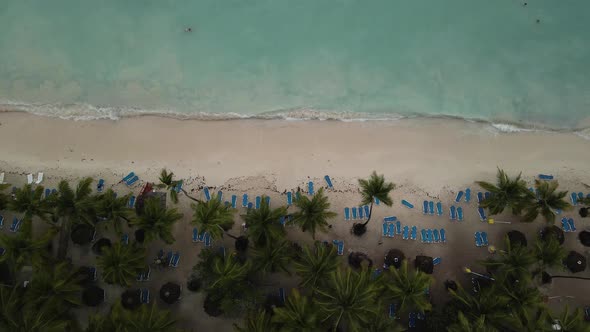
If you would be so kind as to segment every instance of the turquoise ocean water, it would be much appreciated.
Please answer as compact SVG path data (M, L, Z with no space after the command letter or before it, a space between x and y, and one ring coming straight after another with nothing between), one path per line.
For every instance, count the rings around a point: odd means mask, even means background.
M452 116L528 126L542 126L561 129L589 127L590 108L590 0L529 0L527 6L516 0L192 0L2 0L0 4L0 108L82 119L113 118L147 112L170 113L179 116L210 118L232 118L246 116L304 118L397 118L407 116ZM191 33L182 31L187 27L193 28Z

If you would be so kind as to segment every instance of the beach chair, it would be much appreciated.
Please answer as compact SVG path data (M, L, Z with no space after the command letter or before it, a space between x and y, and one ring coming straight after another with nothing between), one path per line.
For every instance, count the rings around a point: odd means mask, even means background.
M417 228L416 226L412 226L411 230L410 237L412 240L416 240L417 238Z
M5 249L0 247L0 257L4 255L5 253Z
M457 216L456 215L456 208L455 206L451 206L449 210L450 219L452 220L456 220Z
M219 247L218 251L221 256L225 258L226 254L226 251L224 246L220 246L222 247Z
M428 214L428 202L429 201L425 200L423 202L423 214Z
M132 195L129 200L128 204L129 208L133 208L135 204L136 198L136 197Z
M562 227L564 232L571 232L570 227L567 217L566 219L565 217L561 219Z
M478 192L477 195L477 199L478 203L481 203L483 201L484 197L482 192Z
M439 243L440 241L440 237L438 229L433 229L435 230L432 230L433 235L433 239L435 243Z
M252 209L254 206L252 202L249 202L247 206L247 209Z
M404 226L403 229L402 233L402 237L404 240L408 240L409 238L409 228L408 226Z
M489 244L487 234L486 232L481 232L481 238L483 247L484 246L488 246Z
M480 217L480 220L484 222L488 221L487 220L487 217L483 208L479 207L478 209L478 213Z
M389 305L389 318L391 319L395 319L395 314L396 312L395 307L395 303L394 305L393 303Z
M464 192L463 191L459 191L456 196L455 201L457 203L459 203L461 200L464 194Z
M374 201L376 205L380 205L380 200L376 197L374 197Z
M395 235L395 224L393 223L389 223L388 226L388 237L389 237L393 238Z
M198 242L204 242L205 233L207 232L201 232L200 234L199 232L198 238Z
M192 233L192 242L194 243L199 242L199 233L197 228L195 227L194 226Z
M51 195L51 190L52 189L46 188L44 192L44 197L47 198Z
M180 258L180 256L179 252L176 252L172 257L169 265L172 267L178 267L179 262Z
M429 209L429 213L430 215L434 215L435 212L434 203L435 202L431 201L428 203Z
M333 186L330 178L329 175L325 175L324 178L327 184L329 189L333 189Z
M381 276L382 270L378 268L376 268L373 272L371 277L372 277L373 280L377 278L380 274Z
M231 198L231 205L233 209L237 208L237 195L232 195Z
M422 229L421 232L421 242L426 243L427 241L427 234L426 229Z
M441 257L435 257L433 260L433 265L435 266L440 264L442 260Z
M370 212L369 206L368 205L364 205L363 208L365 212L365 216L368 218L369 218Z
M57 190L56 189L52 189L51 192L51 194L57 194Z
M89 272L91 273L92 277L92 281L96 281L97 279L97 271L96 267L90 267Z
M349 207L345 207L344 210L345 221L351 220L350 219L350 209Z
M221 202L222 202L223 193L220 189L217 194L218 201Z
M132 178L136 175L135 174L134 172L130 172L128 175L122 178L121 182L127 182Z
M353 220L356 220L357 218L357 207L352 207L352 216Z
M129 235L126 233L124 233L121 237L121 243L125 245L128 245L129 241Z
M103 191L105 182L104 179L99 179L98 183L97 184L97 192L101 192Z
M140 294L141 299L141 303L145 304L149 304L150 300L150 293L149 289L145 288L142 288Z
M572 192L570 195L571 201L573 206L577 205L578 196L577 195L575 192Z
M388 235L388 223L386 222L384 222L382 228L382 236L387 237Z
M578 195L578 201L579 201L584 199L584 196L582 192L579 192Z
M179 180L176 185L174 189L177 193L180 193L181 189L182 191L183 180Z
M255 201L255 209L260 209L261 203L261 196L256 196Z
M402 230L400 221L397 221L396 224L396 232L398 235L402 233Z
M415 328L416 326L416 314L412 312L410 313L409 314L408 327L411 328Z
M343 255L344 251L344 241L340 240L333 240L333 242L337 247L337 254L339 255Z
M4 225L4 216L2 215L0 215L0 229L2 229Z
M465 202L468 203L470 202L471 198L471 189L469 188L468 187L465 191Z
M279 288L279 297L283 305L285 302L285 292L284 288Z
M553 180L554 178L554 176L550 175L543 174L539 174L538 177L541 180Z
M36 184L40 184L43 181L44 177L44 173L42 172L38 172L37 180L35 182Z
M268 206L270 207L270 203L271 199L270 196L265 196L265 200Z
M575 223L573 218L569 218L567 221L571 232L575 232L576 230Z
M247 194L243 194L242 199L242 207L247 207L248 203L248 196Z
M437 202L436 205L437 214L438 216L442 216L443 215L443 211L442 204L441 202Z
M308 191L309 195L314 195L314 186L312 181L309 181L308 184Z
M362 207L363 206L358 207L359 220L360 218L361 220L364 219L365 215L364 217L364 211Z
M479 232L475 232L474 236L475 238L475 244L477 247L481 247L482 245L481 233Z
M288 192L287 193L287 205L290 206L292 205L292 192L290 191Z
M20 220L16 217L14 217L13 221L9 229L10 231L11 232L16 233L19 229L22 222L22 220Z
M484 197L486 200L490 198L491 197L491 193L489 192L485 192L484 195Z
M210 201L211 198L209 189L206 185L203 189L203 191L205 195L206 200L209 201Z
M0 174L0 184L4 184L5 173L3 172L1 173Z
M32 184L33 182L33 175L31 174L27 174L27 184Z
M393 222L397 220L398 219L394 216L386 216L388 217L384 217L384 221L389 222Z
M206 248L211 247L211 244L212 242L210 234L207 232L205 232L204 239L204 243Z
M281 216L279 219L280 224L283 226L285 226L286 222L286 220L285 216Z
M136 183L139 179L138 176L135 176L132 178L127 182L126 181L127 186L131 186Z
M440 235L441 243L446 243L446 232L444 228L441 228L440 231Z
M434 242L433 233L432 229L427 229L427 238L428 242L426 243L432 243Z
M409 202L405 200L400 201L403 203L401 204L410 209L412 209L414 208L414 205Z
M459 221L463 221L463 211L462 207L457 207L456 211L457 213L457 218Z

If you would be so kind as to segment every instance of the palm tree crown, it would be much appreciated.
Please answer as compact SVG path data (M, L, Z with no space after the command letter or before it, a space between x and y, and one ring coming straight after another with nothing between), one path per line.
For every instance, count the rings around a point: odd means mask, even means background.
M326 227L328 224L327 220L337 216L337 214L329 210L330 206L328 199L324 194L323 187L310 199L306 196L303 196L295 201L295 205L301 210L293 214L293 221L300 226L303 232L310 230L312 234L312 238L315 239L316 228L322 231L326 231Z
M512 179L502 170L498 168L497 181L495 185L491 183L483 181L477 181L476 183L484 189L491 193L490 197L483 200L480 204L481 207L489 209L491 215L496 215L502 213L505 208L510 208L513 214L519 214L523 207L523 202L526 197L528 192L525 181L521 179L521 174Z
M98 196L96 210L97 216L103 220L108 221L112 223L116 232L121 235L122 231L122 227L121 225L123 221L130 222L134 216L133 211L128 206L128 202L132 194L130 194L120 197L118 197L112 189L108 189L104 194Z
M317 241L313 247L308 246L304 246L302 253L298 259L294 263L294 268L296 272L302 279L300 286L303 287L308 287L313 290L324 281L327 280L329 275L336 270L339 263L336 251L332 245L326 246Z
M543 216L547 222L553 224L556 216L555 210L566 210L572 207L564 198L566 197L568 191L557 191L558 185L558 181L545 181L535 180L535 186L537 190L537 195L528 191L527 201L525 209L525 213L521 220L524 222L531 222L535 220L540 213Z
M264 273L271 273L279 271L289 272L288 267L292 257L291 253L292 247L289 242L283 239L270 242L263 246L255 248L252 253L253 264L255 270Z
M0 262L7 262L13 276L17 272L21 270L24 266L31 265L35 267L40 267L48 260L50 255L47 249L48 245L53 239L55 232L50 229L38 238L33 238L32 229L32 220L24 220L19 232L14 237L4 233L0 233L0 247L5 249L5 253L0 256Z
M284 227L280 223L280 217L286 215L287 209L283 206L272 210L263 195L259 209L249 209L246 215L242 216L246 224L248 236L258 247L266 245L269 242L283 237L285 233Z
M210 201L202 201L192 205L194 213L192 222L195 224L200 232L208 232L214 240L222 237L225 228L230 228L233 224L233 216L234 212L230 207L225 205L214 195Z
M23 187L16 190L14 199L8 202L8 207L15 212L23 213L23 219L31 219L35 216L47 221L47 215L50 213L48 201L43 199L44 188L41 186L37 186L34 190L30 184L25 184Z
M535 257L532 254L527 248L520 245L512 245L507 235L505 241L505 250L499 251L499 257L496 259L490 259L480 262L481 265L488 268L493 271L498 275L507 277L507 278L519 280L522 282L526 282L530 280L532 275L530 269L536 261Z
M124 286L130 286L140 272L146 269L147 264L145 262L146 253L144 249L138 246L126 245L116 242L112 247L103 249L103 255L99 256L97 261L98 265L102 270L102 274L103 278L106 282L111 284L115 283Z
M183 214L179 213L174 207L169 209L161 206L159 198L152 197L145 199L144 211L139 217L130 223L144 230L146 240L150 241L159 238L170 245L174 242L174 238L172 234L172 229L175 223L183 217Z
M400 269L390 268L384 279L384 283L385 289L390 298L399 303L399 311L414 310L424 312L431 309L431 305L425 291L429 287L433 280L431 276L419 270L410 272L408 267L407 260L404 260ZM388 274L391 278L386 278Z
M280 331L289 332L313 332L319 330L321 323L321 318L319 314L317 305L306 297L301 295L297 289L293 289L291 295L288 297L284 308L278 307L274 309L274 315L272 319L273 322L280 326Z

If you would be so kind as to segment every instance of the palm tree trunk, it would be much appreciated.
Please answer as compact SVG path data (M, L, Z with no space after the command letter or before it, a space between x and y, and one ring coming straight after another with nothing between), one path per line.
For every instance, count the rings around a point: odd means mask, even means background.
M62 220L58 246L58 251L57 256L58 260L64 260L66 256L68 248L69 242L70 226L70 222L69 217L64 217Z
M560 278L573 279L586 280L590 280L590 277L585 277L569 276L551 276L551 279Z
M191 196L190 196L184 188L181 188L181 190L185 195L186 196L190 199L196 202L202 203L202 201Z
M362 225L366 226L369 222L371 218L372 214L372 212L373 204L374 200L371 201L370 209L367 221Z
M226 235L231 238L235 240L239 239L237 238L239 237L234 236L227 232L225 232Z
M341 310L340 314L334 326L334 330L332 331L336 332L338 330L338 326L340 322L341 318L343 314L343 310Z

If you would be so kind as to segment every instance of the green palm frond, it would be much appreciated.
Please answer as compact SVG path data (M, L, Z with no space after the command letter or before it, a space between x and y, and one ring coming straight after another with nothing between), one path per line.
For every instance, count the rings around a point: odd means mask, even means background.
M289 332L310 332L319 331L321 324L321 318L319 314L317 305L307 297L301 295L297 289L293 289L291 294L287 298L284 308L276 307L273 314L272 321L281 327L280 331Z
M14 237L0 232L0 247L5 249L4 255L0 256L0 262L7 262L13 273L21 270L23 266L31 265L34 267L40 267L45 261L49 260L50 254L47 249L48 244L50 243L55 235L55 231L51 229L44 233L39 238L34 238L32 232L32 220L24 220L19 232Z
M78 282L82 279L75 269L69 264L63 262L56 265L46 266L41 270L35 272L31 281L27 287L27 291L25 295L26 303L32 305L49 304L61 308L72 306L77 306L81 304L80 295L82 289Z
M175 223L183 217L183 214L178 212L176 208L166 208L161 206L160 200L154 197L150 197L145 200L144 211L139 217L131 222L131 224L145 231L145 239L149 241L160 239L169 244L172 244L175 240L172 234L172 229Z
M548 268L559 267L563 266L563 261L567 255L567 251L560 245L558 240L555 237L551 236L544 240L538 239L535 243L533 249L533 253L538 262L540 262L541 270Z
M295 201L295 206L301 210L293 214L293 222L299 225L303 232L310 230L313 238L315 239L315 234L317 230L325 232L328 224L328 220L336 217L337 214L329 210L330 206L328 199L324 194L323 187L310 199L307 196L303 196L299 199Z
M237 290L245 284L251 270L251 263L248 261L243 263L234 257L229 257L223 258L219 256L215 256L212 260L211 266L199 271L208 291L213 292L219 292L225 294L232 291Z
M545 181L535 180L535 185L537 193L536 195L529 192L525 208L525 213L521 220L524 222L533 222L539 215L543 216L546 221L552 225L555 221L555 210L568 210L573 207L566 201L567 191L557 191L558 185L558 181Z
M483 181L477 181L476 183L485 190L491 193L490 197L483 200L480 204L480 206L489 210L491 215L496 215L501 213L508 207L514 215L519 214L522 210L524 203L529 192L528 192L525 181L521 179L521 174L518 174L515 178L511 178L502 170L498 168L497 181L495 185L491 183Z
M384 279L385 290L389 298L399 303L399 311L404 312L411 310L416 310L422 312L429 311L432 307L426 294L425 290L430 287L433 279L430 275L418 270L410 272L405 259L400 269L391 268Z
M300 285L302 287L310 288L313 290L323 282L327 280L329 275L335 271L339 264L337 255L334 245L326 246L317 241L313 247L308 246L304 246L299 259L294 262L294 270L302 279Z
M288 266L292 259L291 251L292 249L291 245L285 240L278 240L267 243L265 246L253 248L252 255L254 269L262 273L271 273L281 271L289 273Z
M213 239L218 239L222 237L225 229L226 228L230 229L234 222L233 219L234 210L224 204L214 195L210 201L201 201L191 205L194 211L192 222L197 226L199 232L208 232Z
M483 317L487 326L499 329L503 329L502 323L511 317L509 308L510 298L494 287L481 288L479 292L472 295L466 291L459 285L458 291L449 290L452 298L451 306L452 304L467 317L471 322Z
M247 314L244 321L244 327L240 327L234 323L234 329L238 332L265 332L272 331L276 330L274 325L271 320L272 316L264 310L260 310L256 311L252 311Z
M96 204L96 213L98 217L113 224L115 230L118 234L122 234L122 222L131 222L134 218L134 211L128 207L128 202L132 194L130 194L120 197L119 198L112 189L108 189L105 193L98 196Z
M270 242L283 238L285 235L284 227L280 223L280 217L287 215L287 209L283 206L272 210L263 195L259 209L249 209L246 214L242 216L247 226L248 237L253 240L256 246L263 246Z
M448 327L447 331L450 332L499 332L496 328L486 325L485 316L481 316L474 320L469 319L461 312L459 312L457 318L458 318L458 322Z
M363 179L359 179L358 181L361 188L361 193L362 199L361 204L364 205L372 204L375 198L378 198L381 202L387 206L392 206L393 202L389 194L393 190L395 189L395 184L386 182L383 175L377 175L375 170L367 180Z
M36 216L47 222L50 211L50 206L47 200L43 199L44 189L41 185L34 188L29 184L27 184L16 190L14 199L8 201L8 208L13 211L18 212L23 214L23 219L31 219Z
M121 243L117 242L109 248L105 248L102 255L97 258L97 263L102 272L102 276L105 281L110 284L118 284L122 286L130 286L140 272L146 269L147 265L145 261L146 255L145 249L141 247L129 245L122 245Z
M532 275L531 268L537 261L532 252L525 247L520 245L514 246L512 245L507 235L505 238L505 250L499 251L497 259L490 259L478 262L483 266L495 271L496 275L519 280L522 282L527 282L531 280Z

